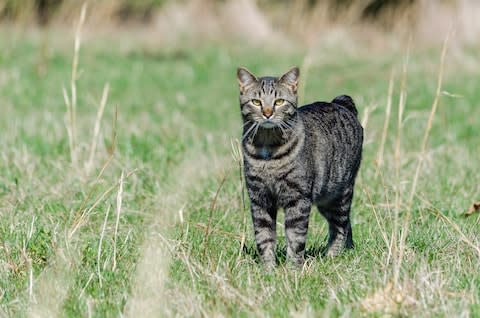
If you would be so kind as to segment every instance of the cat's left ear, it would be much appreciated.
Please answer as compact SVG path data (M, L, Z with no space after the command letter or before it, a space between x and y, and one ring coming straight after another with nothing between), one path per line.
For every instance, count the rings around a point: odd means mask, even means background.
M298 84L298 80L300 75L300 72L298 67L294 67L291 69L286 73L280 77L279 82L280 82L286 85L295 93L296 93Z

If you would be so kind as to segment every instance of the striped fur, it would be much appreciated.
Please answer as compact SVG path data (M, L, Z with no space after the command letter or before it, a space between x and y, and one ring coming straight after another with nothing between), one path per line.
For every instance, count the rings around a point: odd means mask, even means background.
M363 139L363 130L357 118L357 112L353 100L348 96L339 96L331 102L318 102L297 108L297 85L299 74L298 68L294 68L280 78L270 77L257 78L245 68L239 68L237 74L240 87L240 102L243 121L243 132L242 141L244 156L244 172L251 204L251 209L257 248L263 262L269 267L275 266L276 222L277 210L282 207L285 212L285 230L287 242L287 259L292 263L299 266L303 265L306 239L311 208L314 204L329 223L329 237L326 255L335 256L345 248L353 248L353 243L350 216L350 208L353 195L355 178L360 165Z

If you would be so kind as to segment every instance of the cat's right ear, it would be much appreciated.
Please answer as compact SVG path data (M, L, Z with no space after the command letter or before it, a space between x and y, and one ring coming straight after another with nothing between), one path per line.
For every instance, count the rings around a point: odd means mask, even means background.
M252 84L256 82L257 80L256 76L254 75L249 71L245 68L241 67L237 67L237 77L239 85L240 91L242 93Z
M295 94L297 91L298 81L300 74L299 68L297 67L293 67L293 68L288 71L288 72L281 76L279 82L283 83L289 87Z

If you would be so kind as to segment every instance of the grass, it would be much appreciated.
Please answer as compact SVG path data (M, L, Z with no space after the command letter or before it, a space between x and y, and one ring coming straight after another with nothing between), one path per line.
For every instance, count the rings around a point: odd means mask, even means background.
M480 316L478 213L466 219L460 215L480 197L477 127L480 123L478 76L447 54L442 92L420 168L413 203L409 209L409 198L428 118L435 95L441 48L411 51L405 74L402 70L405 52L359 55L327 49L312 58L301 100L327 100L345 92L355 97L363 120L368 113L363 163L357 182L353 211L353 228L356 248L334 259L323 259L317 251L326 243L327 226L316 210L312 215L307 247L309 258L303 271L293 271L284 267L285 239L280 225L278 254L281 266L268 275L257 262L248 205L239 173L238 153L232 150L241 131L235 72L238 63L260 74L279 74L293 65L302 65L305 52L299 49L281 53L214 43L195 48L169 49L122 49L118 40L110 39L109 45L86 41L80 49L77 81L76 140L77 161L72 163L66 126L70 127L61 87L70 88L73 40L65 35L56 46L51 39L14 34L0 39L0 96L1 100L0 191L0 316L133 316L140 312L148 316L371 316ZM398 126L398 110L402 73L405 77L406 108ZM106 83L110 87L103 115L95 128L97 113ZM382 138L386 139L382 166L377 169L376 161ZM400 239L407 215L411 215L404 245ZM384 130L388 97L392 106L388 129ZM96 129L99 133L93 160L90 154ZM391 69L394 74L391 96L388 89Z

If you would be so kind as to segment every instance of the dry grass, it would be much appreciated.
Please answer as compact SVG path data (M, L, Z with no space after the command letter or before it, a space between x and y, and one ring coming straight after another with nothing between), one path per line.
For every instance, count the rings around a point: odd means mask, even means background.
M134 317L141 313L146 316L151 317L164 314L173 315L180 310L185 313L182 308L171 307L177 303L176 297L167 287L169 280L169 272L171 264L171 257L177 247L165 237L170 230L181 218L180 214L184 206L188 201L188 195L200 181L223 169L227 158L216 158L217 164L212 165L212 158L200 154L193 148L191 153L185 155L186 159L177 166L175 171L172 171L171 178L160 190L157 195L157 209L151 213L148 221L149 227L145 243L141 250L141 257L138 261L133 292L126 306L126 316Z

